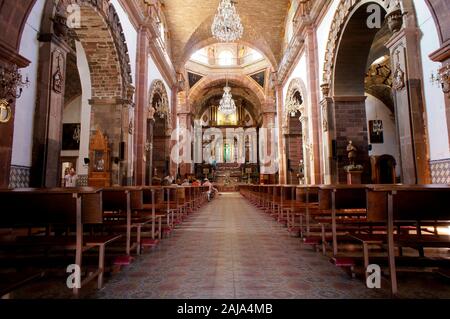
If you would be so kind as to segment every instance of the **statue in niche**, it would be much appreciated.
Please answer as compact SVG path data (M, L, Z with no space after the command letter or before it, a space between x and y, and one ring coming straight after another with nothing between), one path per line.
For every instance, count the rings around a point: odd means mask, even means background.
M401 53L398 49L395 53L395 54L397 58L396 68L393 75L393 82L392 86L394 90L398 91L404 88L405 86L405 74L401 67L400 60L400 55Z
M394 73L393 80L393 86L392 84L393 89L398 91L399 90L403 89L405 87L404 74L404 73L399 63L397 63L397 67Z
M349 163L352 166L356 165L355 164L355 160L357 156L357 148L354 146L352 141L350 140L348 143L346 150L347 150Z

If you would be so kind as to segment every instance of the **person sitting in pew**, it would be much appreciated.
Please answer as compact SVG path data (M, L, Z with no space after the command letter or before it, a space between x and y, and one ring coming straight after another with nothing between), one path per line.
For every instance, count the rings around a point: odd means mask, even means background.
M209 187L208 194L208 201L211 201L212 198L214 198L215 194L220 192L213 186L213 184L209 181L210 180L206 178L202 186Z

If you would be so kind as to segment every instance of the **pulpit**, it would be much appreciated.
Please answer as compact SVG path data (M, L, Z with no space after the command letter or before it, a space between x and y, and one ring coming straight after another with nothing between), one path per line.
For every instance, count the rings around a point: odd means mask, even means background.
M88 182L89 186L94 187L111 187L111 175L110 154L110 150L108 142L108 138L98 129L93 136L90 143L90 157L89 178Z

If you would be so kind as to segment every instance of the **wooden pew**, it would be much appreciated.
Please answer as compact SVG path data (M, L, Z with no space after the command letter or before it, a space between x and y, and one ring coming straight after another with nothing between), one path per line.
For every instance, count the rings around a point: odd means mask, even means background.
M139 216L137 213L143 209L143 191L142 187L112 187L103 189L103 207L105 214L105 218L113 230L119 230L125 228L125 236L126 240L125 249L126 256L131 256L131 249L136 249L136 252L139 256L141 249L141 233L142 229L145 225L153 222L153 220L146 216ZM132 231L136 230L136 241L132 244ZM123 257L119 260L125 260ZM121 266L124 263L121 261Z
M328 239L326 235L328 229L331 225L331 239L333 256L337 258L338 252L338 231L345 233L355 229L359 230L365 220L366 212L366 185L321 185L319 188L319 202L318 213L313 217L318 221L322 228L322 250L325 255ZM338 225L342 226L338 230Z
M172 230L172 222L170 214L167 211L164 199L164 194L165 190L161 187L157 186L148 186L143 188L143 202L142 209L138 210L139 216L152 219L151 228L151 238L145 240L145 247L153 247L157 245L162 238L164 234L169 235Z
M313 185L296 185L295 190L295 202L292 203L291 214L291 223L294 228L298 226L301 238L303 238L306 244L313 244L313 246L317 246L321 242L317 242L311 235L311 227L314 227L314 223L313 216L317 214L318 208L318 198L319 186ZM298 218L298 224L296 221Z
M297 204L295 197L296 197L295 190L297 185L280 185L280 196L279 213L277 219L278 222L286 226L289 226L289 215ZM294 231L293 227L288 227L288 231Z
M81 188L77 189L30 189L0 190L0 200L2 204L2 215L0 219L0 228L10 228L17 229L46 227L46 234L32 235L25 238L20 237L13 242L7 242L5 246L17 245L23 247L60 247L66 250L75 250L74 264L81 268L82 264L82 257L84 252L93 248L99 248L98 269L93 273L89 275L81 282L81 287L97 277L98 281L98 288L102 288L103 282L105 251L105 246L119 239L121 235L103 236L85 236L84 225L99 225L103 223L102 195L101 189L89 188ZM57 226L68 227L64 236L53 233L52 228ZM75 236L69 229L75 225ZM79 288L75 287L72 292L78 294Z
M355 238L366 244L364 250L365 268L369 264L367 243L377 241L388 246L388 260L391 283L391 291L395 296L398 292L395 248L410 247L419 250L420 254L419 259L423 254L423 248L450 248L450 236L424 233L421 227L436 226L450 226L450 185L373 185L367 187L367 220L371 222L382 223L386 226L384 234L368 235L354 235ZM413 234L403 234L396 231L398 224L405 225L415 225L417 231Z
M29 272L25 273L21 272L1 274L0 277L0 299L12 299L12 293L16 290L32 282L41 278L46 274L42 271L36 271L34 272Z

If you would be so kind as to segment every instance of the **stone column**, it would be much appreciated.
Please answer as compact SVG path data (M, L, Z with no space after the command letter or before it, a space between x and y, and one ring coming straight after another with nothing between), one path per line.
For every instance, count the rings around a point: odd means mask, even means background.
M276 110L278 117L278 162L279 184L286 184L287 180L287 167L286 169L287 160L286 156L285 137L281 132L283 125L283 119L284 115L283 108L284 101L283 100L283 96L282 85L278 85L276 88ZM275 109L275 107L272 108Z
M422 77L421 64L418 46L419 29L416 27L408 27L399 31L390 39L386 45L390 51L392 64L394 101L396 108L396 116L397 128L399 133L400 153L402 172L402 182L406 184L425 184L430 182L429 154L427 148L427 139L426 128L424 117L425 112L422 91Z
M318 63L317 42L315 29L312 27L308 27L306 31L305 48L308 69L307 78L310 96L309 97L309 106L311 109L309 124L312 126L310 132L312 132L309 137L312 148L309 152L312 152L312 166L310 172L310 184L320 184L322 180L320 162L321 164L321 156L320 152L321 146L321 138L322 132L320 123L319 94L318 80L319 76L317 67Z
M333 102L332 98L326 97L320 102L322 123L321 127L322 135L321 141L322 149L321 147L323 161L322 162L322 167L321 169L323 173L322 179L323 183L328 184L337 182L336 177L337 177L335 161L336 159L333 155L333 148L332 139L333 139L335 130L333 118ZM324 95L327 96L328 92Z
M336 96L333 98L334 122L334 137L335 141L337 158L333 159L334 169L333 174L335 178L332 182L346 183L347 179L346 173L343 168L349 164L346 149L349 141L352 141L354 146L358 149L355 164L364 165L364 172L362 176L362 183L370 183L370 164L368 152L368 143L367 122L365 108L366 96Z
M172 95L170 104L171 114L171 120L170 118L171 128L167 131L168 137L168 153L170 160L170 165L169 169L172 176L177 177L179 165L172 160L171 155L174 146L176 145L177 141L171 139L174 131L177 130L177 124L178 120L177 113L180 107L187 107L187 99L185 91L178 93L178 87L174 86L171 90ZM181 100L179 99L181 95Z
M272 183L275 179L276 170L275 172L274 169L277 165L276 161L277 159L277 151L278 153L278 161L281 162L279 150L273 147L276 142L276 130L275 111L266 109L267 110L263 110L263 118L262 127L264 130L260 131L258 135L259 139L259 152L260 168L261 174L267 175L271 175ZM279 169L280 178L281 180L281 173ZM265 162L264 156L267 157ZM280 165L278 163L278 168Z
M41 34L39 38L41 45L39 53L39 62L37 99L34 120L33 150L32 153L32 165L30 181L31 186L38 187L55 187L60 185L60 159L62 143L62 119L64 107L64 102L66 71L66 59L68 52L72 50L66 43L54 34Z
M146 111L149 107L148 98L148 64L149 36L148 30L142 26L138 31L137 53L136 74L136 91L135 126L134 134L135 174L135 185L144 185L146 177L146 166L144 160L145 145L147 140L146 128L147 122Z
M192 145L193 140L191 139L193 133L191 129L192 125L192 113L188 112L178 112L179 128L179 134L186 132L191 135L190 139L186 139L189 137L185 135L181 137L183 140L179 140L180 151L183 150L181 161L182 161L179 165L180 170L180 174L183 178L185 174L191 174L192 172L193 164L191 163L192 153L193 152Z

